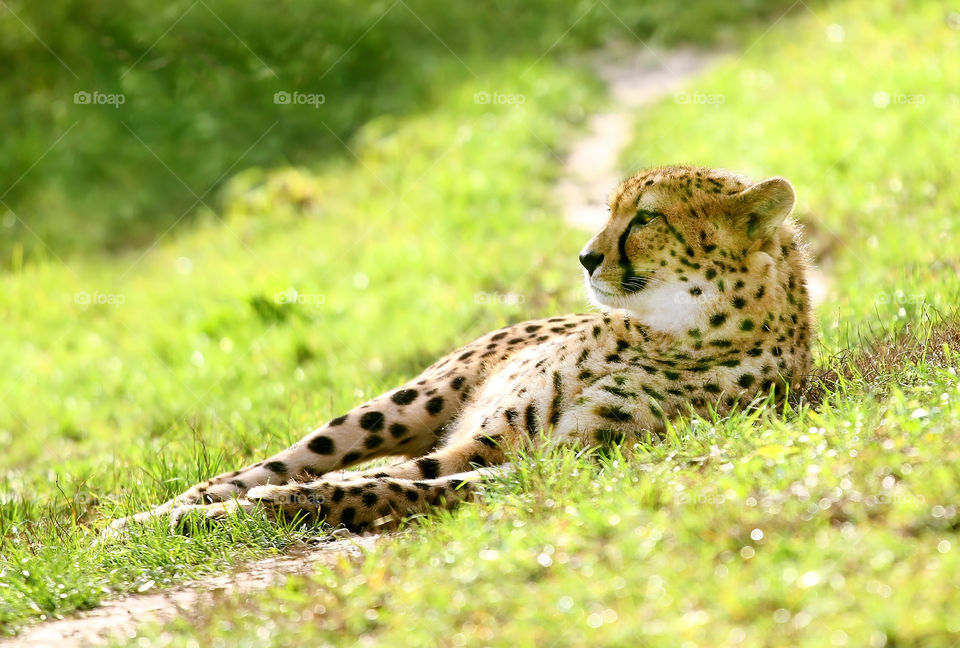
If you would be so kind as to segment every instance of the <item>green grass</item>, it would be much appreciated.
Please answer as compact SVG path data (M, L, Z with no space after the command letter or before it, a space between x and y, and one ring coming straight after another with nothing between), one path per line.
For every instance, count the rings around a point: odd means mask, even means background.
M960 485L960 355L956 319L960 191L951 180L959 145L957 39L939 4L853 1L796 12L689 85L680 96L643 111L622 168L677 162L725 166L759 177L784 174L798 188L798 213L831 281L820 315L820 370L836 370L816 410L738 414L719 421L681 421L663 445L601 458L560 454L524 458L517 473L492 485L488 501L429 518L368 554L255 596L234 597L144 635L144 645L351 645L360 639L385 645L952 646L960 639L956 494ZM584 308L574 256L587 236L562 227L549 189L560 168L554 154L601 103L588 72L546 59L525 76L535 57L489 66L490 87L526 95L521 108L477 106L470 79L445 89L429 109L369 122L348 141L358 157L332 157L310 169L247 170L226 183L222 208L145 253L28 262L0 278L0 307L7 320L0 361L12 369L0 376L0 625L9 633L25 622L95 605L110 593L155 587L285 547L316 529L238 523L191 538L170 537L159 524L112 546L95 547L91 538L101 521L167 498L203 475L283 447L318 422L412 375L442 351L505 322ZM121 305L79 303L84 294L124 297ZM871 352L845 361L833 356L850 347ZM518 306L493 297L512 293L524 297Z

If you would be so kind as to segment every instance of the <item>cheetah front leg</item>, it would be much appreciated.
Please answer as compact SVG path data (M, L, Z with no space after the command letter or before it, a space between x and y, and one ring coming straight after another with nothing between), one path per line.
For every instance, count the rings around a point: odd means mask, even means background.
M251 489L245 499L206 505L183 506L171 511L171 526L176 529L188 529L188 519L201 524L207 521L222 519L239 511L250 513L262 512L274 519L279 517L321 520L332 526L342 526L352 531L359 532L377 529L394 528L403 520L436 508L450 509L463 501L481 496L483 489L482 479L504 472L502 467L479 469L432 479L414 480L391 478L359 478L346 483L335 481L319 481L307 484L269 485Z
M478 485L473 482L481 476L504 470L507 455L499 446L501 437L481 436L442 448L418 458L388 466L358 473L349 480L319 480L310 482L260 486L249 490L244 499L206 505L188 505L175 508L170 512L173 526L178 527L185 515L196 515L208 519L221 519L238 510L250 513L260 510L270 517L299 515L314 519L322 519L333 525L341 524L352 530L368 529L375 521L385 518L396 521L436 506L451 507L465 498L476 494Z
M265 460L239 470L222 474L196 485L173 499L146 512L111 523L108 535L135 521L165 515L178 508L225 502L242 498L251 488L314 479L365 460L391 455L420 456L436 447L445 428L458 414L474 388L484 380L488 362L502 361L517 350L540 343L551 319L516 324L488 334L461 348L437 362L412 381L328 422L288 449ZM459 467L444 474L468 469L469 462L459 461ZM413 471L406 462L397 469L406 473ZM435 457L423 457L424 465L431 466Z
M439 441L444 427L456 416L476 377L449 369L441 362L430 368L411 382L363 404L344 415L334 418L289 448L267 459L242 469L224 473L195 485L184 493L149 511L115 521L109 527L115 531L131 523L166 514L180 507L217 503L243 497L250 489L259 486L284 483L291 480L315 479L326 473L374 458L392 455L418 456L430 451Z

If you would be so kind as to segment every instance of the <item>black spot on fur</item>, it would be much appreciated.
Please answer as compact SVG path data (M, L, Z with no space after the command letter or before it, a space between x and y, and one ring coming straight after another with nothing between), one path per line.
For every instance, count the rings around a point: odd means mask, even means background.
M373 507L380 500L376 493L372 492L365 492L361 498L363 504L368 507Z
M332 455L335 451L335 443L331 437L320 435L315 437L308 442L308 449L315 454L326 455Z
M271 461L264 464L264 468L268 470L277 474L287 474L287 468L286 464L280 461Z
M329 421L328 424L329 427L334 427L338 426L342 424L346 421L348 417L347 415L343 415L335 418Z
M474 454L468 459L469 463L480 467L488 466L488 463L482 455L478 454Z
M376 448L383 444L383 438L378 435L368 435L364 441L364 447L371 450Z
M553 374L553 380L554 394L552 402L552 408L550 418L550 423L555 426L558 422L560 417L563 394L562 391L562 378L560 372L555 371Z
M341 523L348 527L352 527L354 523L356 515L356 511L354 507L347 507L342 510L340 518Z
M462 376L458 376L452 380L450 384L452 389L456 391L460 390L466 381L466 378Z
M664 400L665 397L660 393L651 387L644 385L642 388L644 392L654 399L659 400Z
M407 405L413 402L419 395L417 390L413 389L403 389L396 392L391 396L391 400L398 405Z
M430 399L426 404L426 410L432 415L436 415L443 409L444 401L442 396L437 396Z
M363 455L360 452L355 451L347 453L342 460L344 464L351 464L361 459Z
M338 503L344 499L346 493L344 489L340 486L336 486L333 490L331 497L332 503Z
M407 426L403 424L399 423L394 423L389 426L389 432L393 438L399 438L407 434L408 430Z
M363 429L374 432L382 429L384 425L385 419L384 415L378 411L370 411L363 415L360 420L360 425Z
M529 434L533 435L540 429L539 414L536 407L532 402L526 407L525 414L525 425Z
M726 321L727 317L726 313L720 312L722 313L717 313L711 316L709 322L712 327L718 327L722 325Z
M626 391L616 386L605 385L600 388L621 398L627 399L631 399L636 397L635 393Z
M754 383L755 377L751 374L746 373L741 375L737 382L739 386L746 389L750 387Z
M440 462L436 459L428 457L424 457L416 461L416 464L421 472L421 473L425 479L433 479L439 476L440 472Z
M596 412L599 416L605 419L620 422L628 422L632 420L632 415L628 412L618 407L612 406L604 405L597 408Z

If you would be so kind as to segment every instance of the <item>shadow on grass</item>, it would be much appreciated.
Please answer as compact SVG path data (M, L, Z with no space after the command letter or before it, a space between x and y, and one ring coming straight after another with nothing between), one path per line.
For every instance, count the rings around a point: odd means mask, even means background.
M0 55L5 64L0 93L4 106L4 141L0 143L1 215L7 230L0 247L4 267L14 246L23 246L27 259L47 245L57 254L143 246L205 205L215 208L216 188L233 174L251 166L313 165L331 156L346 156L351 134L376 115L413 113L426 109L451 88L475 82L477 93L516 93L512 87L491 87L491 71L514 59L527 71L519 76L535 80L536 67L566 53L598 46L612 39L731 46L760 31L796 5L791 0L675 3L641 0L627 6L550 0L441 4L423 0L400 0L363 4L340 1L319 4L290 0L274 7L231 0L180 1L158 8L146 0L132 0L121 8L76 0L54 0L42 3L8 0L0 11Z

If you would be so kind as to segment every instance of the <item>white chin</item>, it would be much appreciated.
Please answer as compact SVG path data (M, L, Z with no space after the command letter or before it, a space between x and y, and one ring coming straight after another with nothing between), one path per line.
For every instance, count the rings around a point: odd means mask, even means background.
M632 303L631 295L616 295L595 287L587 280L587 297L589 302L600 310L623 309L631 310L631 301Z
M701 326L705 317L705 304L712 296L713 291L708 289L703 298L697 299L690 296L688 286L678 281L658 282L652 283L639 293L625 294L613 294L593 285L588 280L587 285L588 300L596 307L602 311L617 309L629 311L644 324L655 330L677 334L682 333L689 329Z

